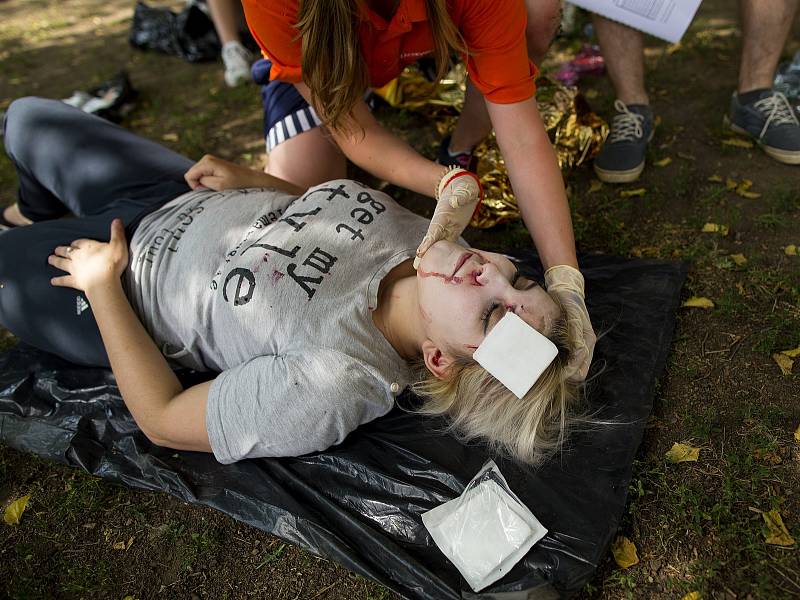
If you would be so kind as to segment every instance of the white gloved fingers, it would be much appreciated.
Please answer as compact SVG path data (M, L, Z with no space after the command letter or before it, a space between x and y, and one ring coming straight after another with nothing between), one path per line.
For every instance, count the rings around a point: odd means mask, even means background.
M442 193L442 197L448 197L448 202L452 208L460 208L468 205L474 207L480 201L481 191L477 181L472 177L465 176L457 179Z
M558 292L574 290L579 293L582 298L585 297L584 288L584 279L579 270L568 265L558 265L550 268L544 273L545 285L548 291Z
M567 380L576 383L582 383L586 379L591 363L596 340L596 336L591 328L587 329L581 328L581 331L575 332L578 341L573 349L567 366L565 370L565 376Z
M475 175L462 169L454 169L446 173L442 178L437 188L437 204L429 226L425 236L417 249L414 264L415 270L419 266L421 258L435 242L441 240L456 241L470 222L476 206L482 196L481 187Z
M596 338L584 300L584 282L582 274L576 268L566 265L558 265L547 270L545 277L547 291L557 297L565 310L571 347L570 359L565 371L566 380L577 383L584 381L588 373L594 350Z

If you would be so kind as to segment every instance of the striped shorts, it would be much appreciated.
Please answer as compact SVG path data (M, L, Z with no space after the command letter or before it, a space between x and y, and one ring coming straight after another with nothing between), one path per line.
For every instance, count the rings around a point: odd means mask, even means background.
M319 126L321 122L317 114L296 89L294 85L289 83L269 80L270 61L266 59L260 59L253 64L252 69L253 78L256 83L261 85L262 104L264 117L264 135L268 153L281 143L299 134Z

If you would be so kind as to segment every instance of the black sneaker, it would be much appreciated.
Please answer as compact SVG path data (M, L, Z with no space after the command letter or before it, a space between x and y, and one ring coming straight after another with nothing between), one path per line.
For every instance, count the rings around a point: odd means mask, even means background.
M800 121L797 114L783 93L772 90L764 90L757 99L749 103L741 103L737 92L732 95L730 114L725 117L725 122L733 131L752 137L763 149L767 155L784 164L800 164Z
M451 136L446 136L442 141L439 150L436 163L445 166L457 166L476 173L477 162L477 158L470 152L459 153L454 155L450 153L449 148Z
M653 136L653 114L649 105L627 105L617 99L614 105L617 113L612 119L609 133L599 153L594 160L594 169L599 179L609 183L625 183L635 181L644 169L646 148Z
M87 113L96 115L116 123L122 121L132 110L138 93L133 87L126 72L121 71L111 79L98 86L87 91L75 91L71 97L61 100L65 103L80 109Z

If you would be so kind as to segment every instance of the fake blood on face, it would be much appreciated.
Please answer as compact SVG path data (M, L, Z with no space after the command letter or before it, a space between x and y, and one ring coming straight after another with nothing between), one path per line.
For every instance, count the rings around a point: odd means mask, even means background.
M457 285L466 282L474 286L480 286L481 284L477 282L477 272L470 273L465 276L450 276L435 272L427 272L419 268L417 271L418 276L425 278L428 277L435 277L441 279L445 283Z
M435 277L441 279L444 283L459 284L463 283L463 278L456 276L450 276L439 273L433 272L427 272L419 268L416 273L421 277L425 278L430 277Z

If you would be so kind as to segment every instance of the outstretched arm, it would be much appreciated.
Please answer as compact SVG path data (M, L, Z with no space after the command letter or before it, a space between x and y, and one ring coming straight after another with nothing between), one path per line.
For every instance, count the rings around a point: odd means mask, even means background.
M211 452L205 422L206 406L210 381L185 390L140 322L123 291L120 277L128 262L128 252L121 221L117 219L112 222L110 243L106 243L85 239L74 240L70 246L59 246L48 259L49 263L68 274L51 280L52 285L70 287L83 291L90 304L100 331L121 395L137 424L151 441L159 445L177 449Z
M534 99L505 105L487 102L487 106L523 219L532 237L545 269L546 289L558 297L566 313L573 349L567 371L568 378L577 382L584 381L590 366L596 339L586 307L583 276L577 269L575 245L570 213L560 169Z
M212 155L206 154L185 173L184 177L187 183L193 190L203 187L217 191L233 189L256 188L260 187L273 188L297 195L303 194L305 189L279 178L261 171L238 165Z
M557 265L567 265L577 267L573 229L562 176L553 148L545 130L534 99L510 104L497 104L487 101L487 106L501 152L504 158L522 217L532 237L545 269Z
M336 143L349 160L366 171L393 184L427 196L433 196L437 185L445 170L444 167L424 157L398 137L380 125L368 108L364 101L360 101L353 107L351 130L346 132L329 131ZM310 104L314 105L310 90L304 83L295 84L297 89Z

